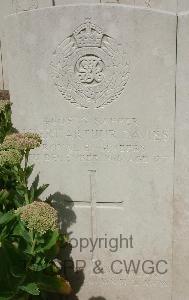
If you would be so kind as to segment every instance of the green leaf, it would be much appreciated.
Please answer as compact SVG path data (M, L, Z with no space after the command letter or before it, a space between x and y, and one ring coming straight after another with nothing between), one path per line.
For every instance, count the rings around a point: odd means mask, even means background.
M33 165L27 166L27 168L25 170L27 178L29 178L32 173L34 168L34 163Z
M28 293L29 294L34 295L38 296L36 295L40 295L40 291L37 284L35 283L28 283L27 285L21 286L18 288L21 290Z
M35 191L38 187L39 183L39 173L35 178L31 186L31 189L32 187Z
M41 256L37 256L35 263L30 266L30 270L34 271L35 272L39 272L46 269L50 267L50 263L48 262L46 262L46 260L44 256L40 257Z
M9 192L6 190L2 190L0 193L0 204L3 204L7 199L9 195Z
M33 187L31 187L29 193L29 199L31 204L35 199L34 200L35 194L35 192Z
M1 293L0 291L0 300L7 300L12 299L13 295L12 293Z
M40 195L48 188L49 184L45 184L40 187L38 187L39 185L39 173L34 180L31 186L30 191L33 195L34 200L35 199L39 198Z
M16 226L14 229L13 234L14 236L18 236L24 239L27 243L31 244L32 242L32 240L31 235L24 226L22 222L20 221Z
M55 232L51 232L50 231L49 236L45 242L47 242L43 245L45 246L41 245L40 246L36 248L36 253L44 252L49 250L54 246L55 246L56 243L59 237L59 232L57 231L53 231Z
M17 216L16 215L13 211L10 211L6 213L1 216L0 217L0 225L4 225L8 223L14 219L16 219Z
M45 184L43 185L36 190L35 193L35 198L38 198L49 186L49 184Z
M25 275L25 271L26 261L25 262L23 253L20 253L18 249L12 243L4 242L1 244L0 251L0 262L1 260L0 267L0 296L2 296L2 293L8 293L15 292L16 288L20 281Z

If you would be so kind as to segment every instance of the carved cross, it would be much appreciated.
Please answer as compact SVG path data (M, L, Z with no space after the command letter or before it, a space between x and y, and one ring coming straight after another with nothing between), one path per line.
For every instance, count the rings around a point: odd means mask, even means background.
M124 201L117 202L97 201L96 188L96 175L97 171L95 170L88 170L89 178L90 190L89 201L87 202L80 202L80 204L75 206L78 207L86 206L90 208L91 220L91 237L93 241L95 241L97 237L97 220L96 215L97 217L96 210L96 209L101 207L104 208L109 208L107 207L113 208L111 207L119 208L122 206L123 202ZM94 259L94 253L92 253L92 259Z

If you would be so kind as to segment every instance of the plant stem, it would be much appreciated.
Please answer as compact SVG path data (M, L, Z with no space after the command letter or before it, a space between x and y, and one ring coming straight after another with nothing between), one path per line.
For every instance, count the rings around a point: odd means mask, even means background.
M36 234L32 232L33 238L32 239L33 241L31 251L31 256L28 262L26 268L26 272L28 270L34 254L35 253L34 249L35 251L35 248L37 240L37 234Z
M33 257L36 244L37 240L37 233L36 235L33 231L31 232L32 236L32 242L31 255L28 262L26 266L26 272L24 276L19 284L20 286L23 285L26 279L29 272L30 272L29 268ZM23 296L23 300L29 300L29 296L31 296L27 294ZM14 294L14 297L16 297L19 293L18 291L15 296ZM13 298L12 300L15 299L17 298Z
M25 181L26 187L28 182L27 181L27 176L26 172L28 164L29 154L29 153L26 149L25 156L24 154L25 158L24 173L25 177Z
M28 186L27 171L28 163L29 155L29 151L26 150L24 154L24 169L23 171L24 175L23 173L24 178L23 179L23 183L25 187L26 190L25 195L25 200L26 204L29 204L28 191Z

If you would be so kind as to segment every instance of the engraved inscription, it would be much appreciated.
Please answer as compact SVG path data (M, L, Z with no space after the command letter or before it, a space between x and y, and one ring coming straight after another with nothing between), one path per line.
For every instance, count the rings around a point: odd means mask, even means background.
M34 9L37 9L38 7L38 0L13 0L12 5L13 3L13 11L17 12L26 11Z
M98 26L92 23L90 19L88 19L75 30L75 31L58 46L54 53L50 66L50 71L55 85L67 101L84 108L98 108L103 107L117 99L123 91L129 79L129 70L126 52L118 42L103 32L103 30Z
M151 8L151 0L145 0L146 7Z
M170 140L169 130L164 128L146 128L141 125L139 120L135 118L121 117L94 118L82 117L62 117L50 116L45 118L38 130L43 137L43 144L41 148L33 154L33 159L48 162L74 162L119 162L137 164L159 163L166 160L170 157L167 152L167 144Z

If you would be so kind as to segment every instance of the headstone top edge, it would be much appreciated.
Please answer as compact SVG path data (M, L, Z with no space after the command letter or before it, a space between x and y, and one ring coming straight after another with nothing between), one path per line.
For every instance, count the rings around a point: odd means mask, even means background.
M42 11L53 11L57 10L61 8L65 8L71 7L69 8L78 7L102 7L100 8L107 7L113 7L117 9L124 8L133 11L142 11L152 13L164 14L176 16L179 13L175 11L164 10L152 8L149 8L141 6L137 6L113 3L84 3L76 4L78 3L74 4L69 4L59 5L47 7L39 7L41 8L26 11L22 11L15 13L11 13L5 17L4 18L6 19L13 16L17 16L29 14L37 14L41 12Z
M155 8L149 8L142 6L136 5L138 6L134 5L136 6L131 5L119 4L119 6L124 7L131 8L135 10L140 10L144 11L153 12L164 14L176 15L177 13L176 11L168 10L159 9Z
M185 16L189 15L189 10L185 11L180 11L177 13L179 18L181 16Z

